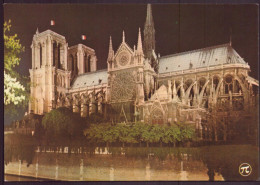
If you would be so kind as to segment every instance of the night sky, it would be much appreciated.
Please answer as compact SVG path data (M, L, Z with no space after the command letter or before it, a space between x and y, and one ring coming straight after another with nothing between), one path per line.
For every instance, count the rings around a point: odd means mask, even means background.
M38 27L40 32L50 29L62 35L64 35L70 47L71 46L81 43L95 49L98 59L98 69L102 69L106 68L106 62L108 51L109 36L112 36L114 50L116 51L122 39L122 31L125 30L126 38L126 42L132 47L137 44L138 29L139 27L143 30L146 14L146 4L108 4L110 5L66 4L6 4L4 7L4 21L11 19L12 23L12 32L17 34L26 50L21 56L20 66L18 69L21 74L28 76L31 65L31 46L33 35ZM251 76L258 79L258 7L254 5L203 5L153 4L152 7L156 33L156 52L161 54L161 56L186 51L227 43L229 42L231 30L232 28L232 44L234 48L239 54L251 67ZM83 41L80 39L82 34L86 35L87 40ZM50 20L55 20L55 26L50 26Z

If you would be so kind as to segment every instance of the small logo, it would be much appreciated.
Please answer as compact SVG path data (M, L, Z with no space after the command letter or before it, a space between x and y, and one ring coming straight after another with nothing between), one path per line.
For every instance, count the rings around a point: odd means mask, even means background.
M252 166L251 168L250 164L246 163L242 163L239 167L239 172L241 176L249 176L250 175L252 171Z

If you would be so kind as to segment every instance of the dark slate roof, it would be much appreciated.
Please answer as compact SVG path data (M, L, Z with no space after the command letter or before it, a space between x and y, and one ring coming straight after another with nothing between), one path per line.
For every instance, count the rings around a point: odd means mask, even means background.
M77 76L73 83L71 88L73 89L76 88L82 88L90 86L99 85L106 83L107 83L108 74L107 73L107 69L103 70L101 70L93 72L90 72Z
M229 44L224 44L222 45L214 46L196 50L184 52L166 56L159 58L159 73L164 73L173 72L192 69L197 68L201 68L211 66L221 65L223 64L236 63L247 64Z

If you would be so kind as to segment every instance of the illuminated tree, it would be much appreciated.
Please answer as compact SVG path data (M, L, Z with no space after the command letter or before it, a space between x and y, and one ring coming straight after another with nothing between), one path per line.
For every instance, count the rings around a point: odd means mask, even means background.
M19 66L20 60L22 59L18 56L24 51L24 47L21 44L19 39L18 38L17 34L12 35L10 34L11 30L11 21L9 20L9 21L4 23L4 91L5 119L17 119L18 114L19 110L23 109L24 110L26 106L28 101L27 100L29 95L27 85L26 78L21 76L20 74L16 72L15 67Z

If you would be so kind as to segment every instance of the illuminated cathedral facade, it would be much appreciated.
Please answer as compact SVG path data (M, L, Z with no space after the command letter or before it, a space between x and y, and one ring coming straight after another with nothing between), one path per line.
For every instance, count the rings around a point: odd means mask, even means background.
M136 47L132 48L127 44L127 38L123 32L121 45L114 51L111 36L109 42L107 64L107 69L97 71L97 57L94 49L82 44L68 46L65 37L50 30L39 33L37 29L32 42L32 69L30 69L31 89L31 99L29 105L29 112L42 115L59 107L67 107L85 117L98 113L114 122L131 122L138 121L150 124L173 124L177 122L183 122L194 124L197 129L201 129L203 121L205 121L207 113L213 110L224 113L227 108L237 115L246 114L256 106L257 93L253 89L258 87L259 82L253 78L249 76L250 67L232 47L231 43L165 56L161 56L156 53L155 32L151 5L147 5L147 13L143 33L145 39L141 39L141 30L137 31L137 42Z

